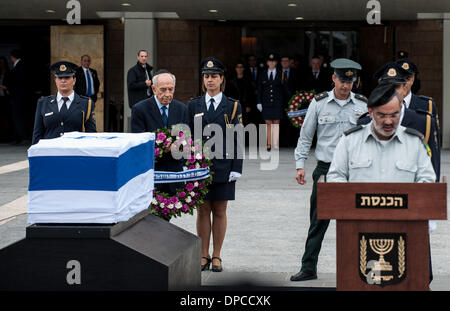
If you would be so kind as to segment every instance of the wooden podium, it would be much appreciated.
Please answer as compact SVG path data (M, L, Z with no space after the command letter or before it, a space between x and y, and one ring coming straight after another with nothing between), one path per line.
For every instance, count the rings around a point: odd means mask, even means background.
M317 211L319 219L336 219L336 244L337 290L429 290L430 262L430 248L429 243L428 220L442 220L447 219L446 203L447 183L329 183L319 182L317 186Z

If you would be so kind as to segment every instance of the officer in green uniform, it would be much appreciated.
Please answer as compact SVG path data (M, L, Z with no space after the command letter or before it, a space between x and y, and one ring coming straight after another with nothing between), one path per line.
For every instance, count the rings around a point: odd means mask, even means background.
M309 154L314 135L317 129L317 142L315 153L318 162L313 174L313 188L310 203L310 225L304 253L302 259L302 265L300 271L291 277L290 281L303 281L317 278L317 263L322 241L329 224L329 220L317 220L316 184L320 176L327 174L333 155L334 151L339 139L344 132L355 126L358 118L367 111L367 97L351 92L353 84L357 79L357 73L362 67L352 60L340 58L335 60L331 63L334 73L332 77L335 87L331 91L318 94L312 101L308 109L300 134L295 152L296 167L297 171L296 180L301 185L306 184L305 162Z

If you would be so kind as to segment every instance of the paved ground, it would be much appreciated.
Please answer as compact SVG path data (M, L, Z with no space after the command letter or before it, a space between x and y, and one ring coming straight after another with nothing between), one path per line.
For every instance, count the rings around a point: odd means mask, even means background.
M296 172L293 157L293 149L281 149L280 160L277 170L260 170L261 160L245 160L243 176L238 182L236 200L229 203L227 232L222 251L224 272L220 273L204 272L202 276L202 284L211 286L224 285L241 280L245 280L268 286L336 287L335 276L336 271L335 258L335 220L331 222L324 241L318 265L319 280L304 282L289 282L289 276L298 271L309 224L309 198L311 191L311 176L315 163L313 155L307 162L308 184L299 187L294 178ZM28 170L22 161L27 160L26 147L11 147L7 145L0 145L0 249L24 237L26 224L26 198L28 182ZM448 222L439 220L437 229L431 236L432 260L435 279L430 287L434 290L450 290L450 228ZM170 221L174 224L195 234L195 213L194 216L184 216ZM450 176L450 150L445 150L442 154L442 175Z

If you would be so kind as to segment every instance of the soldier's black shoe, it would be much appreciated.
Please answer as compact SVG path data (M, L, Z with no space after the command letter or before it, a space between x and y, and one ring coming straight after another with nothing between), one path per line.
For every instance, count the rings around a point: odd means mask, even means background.
M291 276L290 279L292 281L303 281L317 279L317 274L307 273L301 271L296 274Z

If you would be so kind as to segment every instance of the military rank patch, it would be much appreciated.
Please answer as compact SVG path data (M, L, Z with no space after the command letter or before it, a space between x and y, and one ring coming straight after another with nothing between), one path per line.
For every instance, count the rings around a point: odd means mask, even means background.
M406 233L359 233L359 273L362 280L369 285L381 285L379 286L393 285L399 283L405 279L407 270L406 263L407 262L406 253L407 242L406 237Z
M328 92L323 92L318 94L313 98L317 101L321 100L327 97L328 97Z
M366 102L364 103L368 103L368 101L367 97L366 97L363 95L359 94L355 94L355 98L359 99L360 100Z

